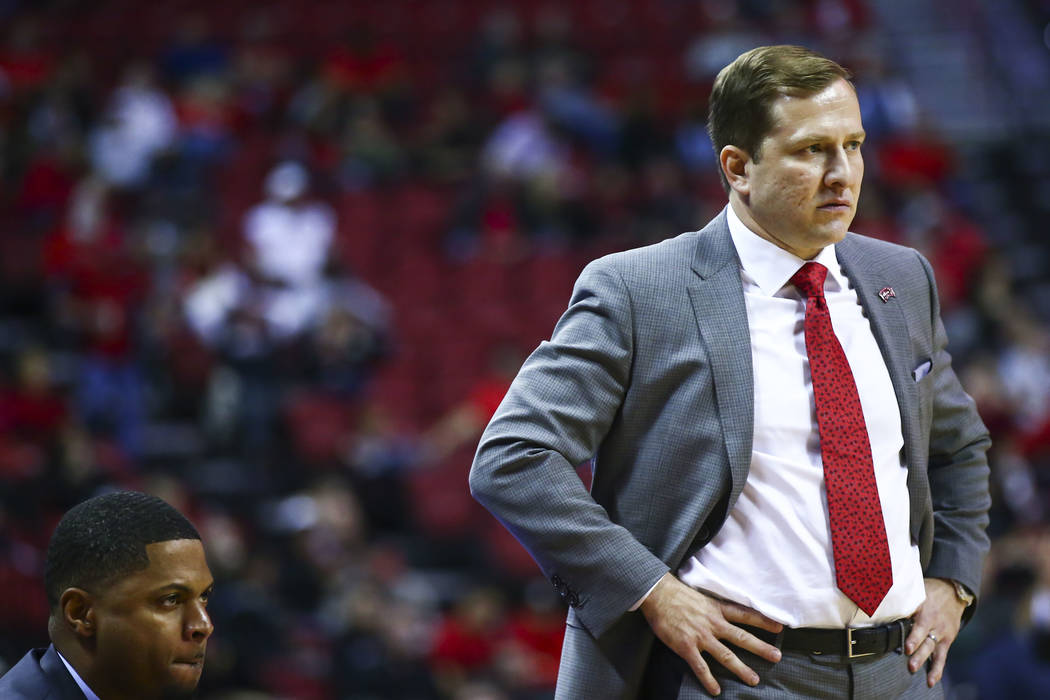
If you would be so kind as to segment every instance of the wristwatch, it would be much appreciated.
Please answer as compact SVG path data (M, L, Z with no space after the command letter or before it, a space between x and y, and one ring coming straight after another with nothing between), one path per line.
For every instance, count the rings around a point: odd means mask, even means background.
M964 585L959 582L954 580L950 580L954 587L957 598L964 603L967 608L974 603L975 597Z

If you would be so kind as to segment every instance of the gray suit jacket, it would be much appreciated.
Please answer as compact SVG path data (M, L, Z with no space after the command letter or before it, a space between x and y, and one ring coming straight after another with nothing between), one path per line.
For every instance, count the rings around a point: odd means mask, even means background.
M595 260L580 274L568 308L547 340L527 359L481 439L470 476L471 492L523 543L570 607L557 692L559 698L635 698L654 638L640 612L627 612L667 570L675 570L718 531L746 481L752 452L753 386L749 331L737 257L723 213L701 231ZM889 370L902 417L910 499L911 532L926 576L953 578L978 592L982 558L987 550L987 432L951 368L931 267L916 251L852 234L835 247L840 261L855 286ZM593 479L589 494L572 469L592 457ZM896 295L883 302L877 293L888 286Z

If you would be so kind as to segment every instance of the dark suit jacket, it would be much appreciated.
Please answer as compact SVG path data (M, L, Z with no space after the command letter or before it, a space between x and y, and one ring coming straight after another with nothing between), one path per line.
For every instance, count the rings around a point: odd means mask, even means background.
M754 399L749 330L738 259L723 212L703 230L593 261L579 276L569 306L551 336L526 361L482 437L470 476L471 491L523 543L570 607L557 692L558 698L636 698L654 637L640 612L627 612L667 570L675 570L715 535L744 487L751 461ZM857 292L887 366L901 414L908 479L911 532L926 576L955 579L978 592L982 558L987 550L988 434L952 369L931 267L917 251L849 233L836 247L837 256ZM584 489L572 467L594 456L591 493ZM895 291L883 301L878 292L889 286Z
M0 699L5 700L85 700L85 697L63 664L53 645L46 649L34 649L29 652L0 679Z

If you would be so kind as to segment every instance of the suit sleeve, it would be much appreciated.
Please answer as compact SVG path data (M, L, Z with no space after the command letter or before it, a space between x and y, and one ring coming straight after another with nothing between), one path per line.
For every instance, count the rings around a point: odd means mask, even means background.
M617 270L606 259L591 263L577 280L569 306L555 328L551 340L542 343L524 364L482 436L469 477L472 495L495 515L525 547L592 635L600 636L669 569L623 527L612 522L604 508L593 500L573 468L593 456L616 417L629 385L634 347L632 306L629 291Z
M965 392L951 366L951 359L947 349L947 336L941 319L933 272L927 260L919 256L930 284L934 351L930 376L933 406L930 430L928 472L934 519L934 540L931 558L925 576L955 579L975 593L979 593L983 560L989 549L989 539L986 533L990 505L989 470L986 453L990 445L989 433L979 417L974 401ZM966 614L971 615L974 609L971 605Z

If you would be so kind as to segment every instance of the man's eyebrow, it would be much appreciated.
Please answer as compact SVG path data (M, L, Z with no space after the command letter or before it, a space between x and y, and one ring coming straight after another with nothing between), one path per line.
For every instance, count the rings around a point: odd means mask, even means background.
M830 136L823 134L814 132L800 135L789 140L791 144L814 143L824 142L830 139ZM863 140L866 136L866 132L862 130L850 133L846 137L846 141Z
M160 594L175 591L188 594L192 594L194 589L184 584L177 582L173 582L156 587L155 591L156 594ZM214 581L211 581L203 590L203 592L210 592L214 587Z

